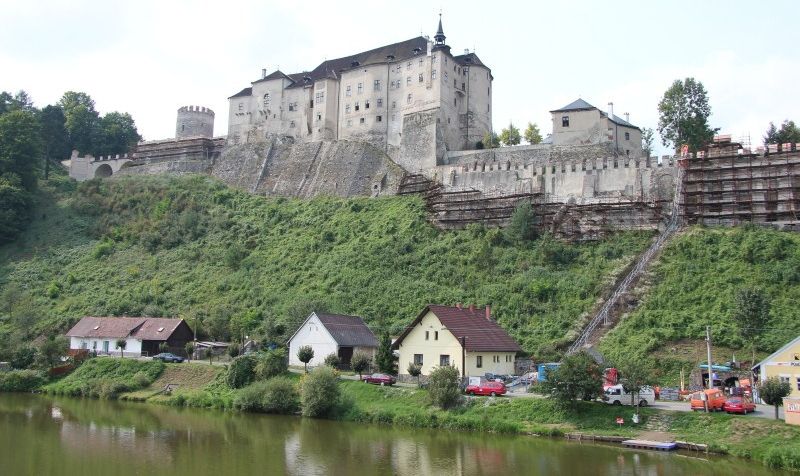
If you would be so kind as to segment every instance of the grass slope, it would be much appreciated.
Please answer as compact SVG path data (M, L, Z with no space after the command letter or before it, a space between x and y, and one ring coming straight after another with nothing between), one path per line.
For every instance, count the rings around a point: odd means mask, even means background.
M206 176L181 177L137 177L85 182L76 188L65 182L55 191L46 187L32 226L17 243L0 249L0 286L6 309L0 308L0 343L22 341L38 334L63 331L83 315L176 315L201 322L201 333L220 339L241 333L268 334L277 340L287 337L312 308L364 316L375 330L400 331L426 303L490 303L498 320L529 351L552 356L555 344L562 342L623 268L648 245L651 234L624 232L598 243L570 245L546 238L522 245L507 243L501 231L474 227L463 231L441 232L426 222L423 202L415 197L293 200L257 197L230 188Z

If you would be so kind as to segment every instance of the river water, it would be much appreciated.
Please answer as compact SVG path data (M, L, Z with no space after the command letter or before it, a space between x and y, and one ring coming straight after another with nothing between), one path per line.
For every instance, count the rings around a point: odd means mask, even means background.
M576 475L752 475L773 474L757 464L732 458L706 457L688 453L662 453L624 449L616 446L579 443L543 438L395 428L300 418L173 408L144 404L0 393L0 475L251 475L548 475L553 474Z

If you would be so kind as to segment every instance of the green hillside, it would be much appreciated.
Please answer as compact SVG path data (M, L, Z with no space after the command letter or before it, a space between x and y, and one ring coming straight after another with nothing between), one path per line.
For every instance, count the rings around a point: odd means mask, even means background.
M462 303L492 304L495 317L530 351L552 358L554 346L565 338L619 273L648 245L651 235L644 233L622 233L595 244L567 245L545 237L522 245L508 243L501 230L474 227L463 231L441 232L426 222L423 202L417 197L293 200L257 197L229 188L209 177L196 176L180 178L140 177L70 184L63 176L41 190L34 221L18 241L0 249L0 340L0 349L9 349L38 335L63 331L83 315L130 315L181 316L199 324L201 336L223 339L246 333L279 341L287 337L312 308L364 316L373 329L396 333L413 319L425 303Z

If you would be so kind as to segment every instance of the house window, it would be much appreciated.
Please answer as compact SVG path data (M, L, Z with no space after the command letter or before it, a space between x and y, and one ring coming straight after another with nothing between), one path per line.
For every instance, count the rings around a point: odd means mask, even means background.
M435 331L434 334L434 340L438 340L438 331Z
M378 98L377 101L377 106L378 108L382 108L383 104L383 102L382 98Z
M413 362L415 365L422 366L423 364L423 354L414 354Z
M425 331L425 340L429 340L429 331Z
M360 118L360 124L363 124L361 125L365 124L365 118L361 117L363 118Z
M408 94L407 99L407 104L411 104L412 100L412 94Z
M357 89L357 93L360 94L362 94L363 90L363 83L358 83Z
M423 74L421 72L418 76L418 82L422 83L424 80Z
M800 390L800 377L796 377L796 379L797 389Z
M790 378L791 377L782 375L783 376L779 376L779 379L781 383L790 383Z
M478 368L482 368L482 355L481 357L480 355L476 357L476 367Z
M562 116L562 127L569 127L569 116Z
M432 69L431 75L431 79L434 80L436 79L437 73L435 69L433 71Z
M407 76L406 81L407 86L411 84L411 77L409 76Z
M346 96L351 96L351 87L352 86L348 85L346 87Z
M629 132L625 132L625 140L630 140L630 134Z
M378 115L377 117L376 115L376 122L382 122L382 116Z
M450 364L450 356L448 355L440 355L440 361L439 365L442 366L449 366Z
M369 109L370 104L369 100L366 100L365 103L365 109Z
M381 84L380 80L374 80L374 91L381 91Z

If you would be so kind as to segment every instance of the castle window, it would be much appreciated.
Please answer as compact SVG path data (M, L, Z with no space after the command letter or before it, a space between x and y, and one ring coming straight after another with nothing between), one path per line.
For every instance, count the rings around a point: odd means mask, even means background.
M489 86L488 88L487 86L487 96L490 96L491 95L490 90Z
M437 55L432 55L432 63L436 63L438 58Z
M294 111L294 107L293 103L289 103L288 106L288 110L290 111Z
M185 126L183 123L181 126L181 130L182 132L185 131Z
M392 101L392 109L396 109L397 105L396 107L396 101Z
M360 94L362 94L363 90L363 83L358 83L357 89L357 93Z
M377 107L380 108L383 106L383 102L382 98L378 98L377 101Z
M345 107L345 113L348 114L351 112L351 108L350 104L347 104Z
M451 122L451 118L449 116L448 118L448 124L452 123Z
M407 70L410 70L412 66L412 62L408 62L407 65Z
M376 122L382 122L382 116L378 115L380 116L376 116Z
M422 83L424 81L424 77L422 73L421 72L418 76L418 82Z
M241 101L238 105L238 110L241 111L243 110L244 106L242 102Z
M630 140L630 134L629 132L625 132L625 140Z
M395 88L399 89L401 86L401 80L397 79L399 80L396 81Z
M369 100L366 100L365 103L365 110L368 109L369 109L370 104Z
M454 106L457 106L457 98L454 97Z
M374 80L374 91L381 91L381 84L380 80Z
M319 92L315 94L315 100L316 104L320 104L324 102L325 94L324 92Z
M289 127L291 128L295 128L295 121L290 121Z
M447 57L445 55L444 59L445 61L445 65L447 65L448 61Z
M409 76L407 76L406 80L406 84L409 85L411 84L411 77Z
M465 82L462 82L461 88L463 92L464 89L465 91Z
M395 80L392 80L390 83L390 88L395 88L396 83Z
M360 107L359 103L360 102L356 101L354 107L355 111L359 111Z
M432 69L431 75L431 79L435 80L437 75L437 71L434 69L433 71Z
M352 86L348 85L346 87L346 96L351 96L351 87Z
M348 126L346 127L351 127L352 125L352 120L348 119L346 125Z
M425 59L421 58L419 60L419 65L422 66L423 66L424 62L424 60Z
M488 104L487 107L487 112L490 112L490 106L492 105Z
M266 93L263 98L263 105L265 109L269 109L271 101L271 98L269 93Z
M562 127L569 127L569 116L562 116Z
M361 125L365 124L365 118L361 117L359 121Z
M408 94L407 99L407 104L411 104L412 100L412 94Z
M454 88L457 88L457 81L454 77Z
M321 121L322 117L321 118L321 114L318 113L317 116L317 121Z
M448 72L446 71L444 71L444 80L447 81L448 79Z

